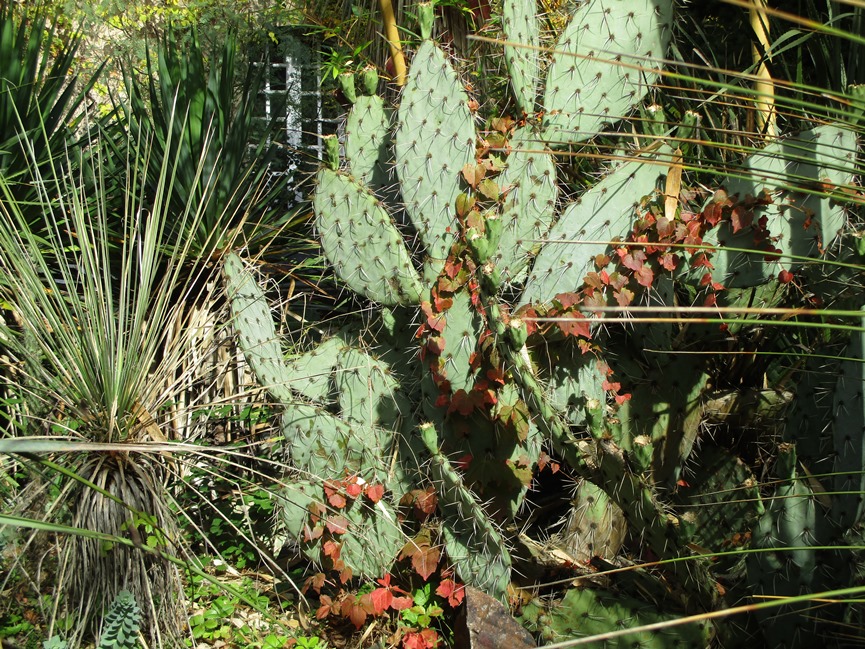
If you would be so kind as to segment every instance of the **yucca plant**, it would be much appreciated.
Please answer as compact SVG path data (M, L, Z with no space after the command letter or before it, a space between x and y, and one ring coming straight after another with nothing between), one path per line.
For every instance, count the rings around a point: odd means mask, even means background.
M264 70L249 62L240 64L239 44L234 33L227 34L220 51L204 52L194 29L187 32L170 26L157 41L154 54L149 53L143 76L129 69L124 70L127 98L119 105L120 125L129 132L146 134L152 144L147 170L140 180L152 189L159 184L162 166L168 161L176 171L166 194L169 208L176 214L183 214L189 201L205 204L195 231L183 234L192 241L193 250L202 258L226 246L227 241L211 236L215 231L230 236L242 221L249 224L247 235L252 234L254 223L256 235L277 233L286 211L279 201L287 177L268 172L278 145L278 131L260 115L258 108Z
M170 402L187 349L173 337L173 327L193 327L182 308L183 298L197 299L205 284L189 272L188 260L195 250L192 239L176 239L168 254L164 246L167 230L178 226L177 234L193 232L204 218L211 195L205 191L178 213L170 207L170 188L176 177L171 159L165 159L155 185L139 182L150 170L150 142L140 140L129 143L128 180L119 216L112 213L101 181L99 148L81 164L93 165L86 174L33 175L44 216L45 231L32 227L8 182L0 176L0 301L4 306L0 343L6 351L3 379L10 392L30 391L30 398L42 404L39 417L23 412L16 439L6 440L5 453L22 448L13 444L51 435L102 445L64 447L62 455L27 456L36 472L17 502L28 503L26 494L50 487L58 492L40 500L43 520L85 530L89 535L73 535L62 542L54 589L56 613L69 612L76 623L70 637L73 647L98 628L110 602L126 589L142 607L142 623L149 641L165 647L177 644L183 612L181 579L177 567L168 558L181 556L181 543L166 484L167 457L135 446L136 441L164 442L166 436L158 421L164 406ZM111 537L127 538L131 543L112 543ZM213 231L214 240L225 233Z
M35 205L28 207L28 203L38 203L41 198L36 186L40 178L64 166L68 161L65 150L75 142L80 109L102 68L87 79L79 79L75 69L75 57L81 41L81 34L75 34L61 43L55 42L55 29L45 3L26 13L14 2L3 0L0 4L0 135L0 173L23 210L31 210L30 220L39 220L41 210Z

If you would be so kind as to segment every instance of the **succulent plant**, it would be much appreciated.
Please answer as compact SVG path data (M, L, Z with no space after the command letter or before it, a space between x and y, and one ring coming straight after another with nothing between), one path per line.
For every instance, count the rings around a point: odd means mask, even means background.
M808 183L849 184L853 136L845 127L830 124L772 143L743 162L743 174L699 208L680 203L676 174L698 120L691 112L673 130L655 109L646 129L651 146L606 169L599 181L572 199L560 189L553 146L584 142L633 108L655 77L652 58L662 56L670 35L673 3L587 0L576 8L541 81L537 23L524 2L505 0L506 58L524 125L500 127L496 154L479 145L466 87L431 34L432 6L419 6L422 42L415 53L399 108L391 113L373 93L378 80L365 70L348 119L344 166L333 140L312 199L324 253L344 286L378 306L378 331L351 329L325 339L318 348L287 361L282 357L263 295L233 255L225 267L241 346L259 380L284 407L282 425L293 464L307 476L286 494L285 527L313 557L324 562L320 545L310 543L310 520L328 516L318 484L351 476L385 485L391 496L373 506L355 502L342 521L378 555L372 562L344 536L340 558L359 575L387 569L381 552L399 536L392 503L415 487L432 483L439 495L440 538L461 579L504 599L512 563L506 524L517 517L546 447L579 483L570 522L581 531L580 557L615 552L628 537L658 558L685 557L697 546L712 551L747 546L749 530L761 531L764 546L778 524L786 525L782 545L793 545L816 514L808 486L796 478L795 453L783 461L792 499L777 497L764 507L750 471L736 455L716 449L694 456L712 387L706 361L676 354L707 330L661 322L643 325L635 333L605 330L602 310L610 305L676 308L683 296L711 298L728 286L728 300L754 299L754 290L779 291L778 268L793 269L823 254L842 225L843 209ZM531 620L537 633L563 639L587 613L601 620L659 620L640 605L583 589L569 594L558 621ZM664 593L691 610L711 610L721 596L708 562L696 558L663 568L687 594ZM860 364L845 369L837 398L861 411ZM668 638L705 647L710 628L692 627ZM861 441L854 452L838 458L838 467L852 476L862 468ZM838 501L840 525L860 519L860 507ZM750 578L776 571L766 558L748 564ZM807 548L789 556L805 574L814 553ZM387 187L387 161L393 159L399 194ZM694 479L688 462L704 472Z

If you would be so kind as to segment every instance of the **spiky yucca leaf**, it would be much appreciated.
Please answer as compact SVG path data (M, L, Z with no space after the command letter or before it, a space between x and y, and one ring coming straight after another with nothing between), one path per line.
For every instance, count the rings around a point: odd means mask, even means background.
M88 178L63 172L45 177L33 166L46 225L42 235L31 228L8 184L0 177L0 298L8 315L0 327L0 338L15 366L5 368L6 377L26 372L27 388L44 407L39 418L25 418L24 434L62 433L82 440L123 444L148 439L165 441L155 418L169 397L185 349L172 341L173 328L191 326L182 302L195 299L206 284L188 273L187 259L192 253L191 240L182 238L166 253L163 245L166 228L178 224L186 232L200 223L209 197L188 204L181 215L170 211L167 196L174 172L166 160L154 191L142 190L138 180L147 168L149 149L143 142L131 142L123 213L109 214L107 190L101 183L98 148L85 164L92 164ZM103 533L127 538L150 549L149 553L80 536L65 544L56 586L65 594L61 604L72 612L77 625L69 640L74 647L96 628L109 603L120 590L128 590L144 605L143 620L150 644L173 646L178 640L182 593L178 569L159 554L175 554L178 540L175 517L169 513L160 460L120 451L59 455L61 497L47 507L47 517ZM41 480L32 480L32 488L41 489ZM120 239L113 235L119 224Z

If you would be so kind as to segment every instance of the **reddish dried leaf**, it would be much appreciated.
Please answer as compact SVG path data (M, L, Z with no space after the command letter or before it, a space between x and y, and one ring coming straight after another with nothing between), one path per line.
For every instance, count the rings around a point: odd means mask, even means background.
M346 498L341 494L335 492L328 495L328 501L331 506L337 509L341 509L346 507L347 503Z
M414 604L412 596L394 596L391 601L390 605L393 610L398 611L407 609L412 608Z
M326 522L326 528L333 534L346 534L349 528L349 520L343 516L330 516Z
M614 296L619 306L624 307L629 306L632 302L634 298L634 293L626 288L624 288L619 291L614 291Z
M732 209L730 219L733 231L733 233L736 233L752 224L753 217L753 213L742 206L738 205Z
M560 310L566 310L575 305L581 304L581 297L578 293L572 292L567 293L563 293L557 294L554 298L554 302L558 303Z
M778 279L782 284L786 284L791 282L794 278L793 274L787 270L781 270L778 275Z
M568 316L558 321L557 323L562 332L567 336L581 336L587 339L591 339L591 331L588 320L582 313L570 313Z
M673 220L662 215L657 221L656 226L658 236L663 239L672 237L675 233L675 224Z
M373 609L372 611L374 615L381 615L390 607L393 601L394 597L390 590L386 588L377 588L369 594Z
M342 561L340 561L340 567L339 578L341 584L345 584L351 580L353 576L352 570L350 567L344 566Z
M338 559L340 555L340 544L332 540L328 540L323 543L322 550L324 556L329 557L334 561Z
M457 584L453 579L443 579L436 590L436 594L446 599L450 605L455 608L461 604L465 596L465 587L461 584Z
M363 491L363 485L362 485L355 481L355 482L347 484L346 485L345 489L348 496L353 499L357 499L361 495Z
M646 265L635 271L635 278L639 284L647 288L651 287L654 279L654 273L650 266Z
M444 337L440 336L431 336L428 340L426 344L426 349L431 353L440 356L444 352L445 346L445 342Z
M360 629L366 621L367 613L363 608L355 602L353 596L343 600L342 607L342 615L347 618L355 625L356 629Z
M438 566L441 556L440 550L437 547L427 546L418 550L412 557L412 565L415 570L422 579L427 580L434 573Z
M661 255L659 261L660 265L666 270L670 271L674 271L676 269L678 262L678 256L671 252L666 252Z
M307 524L304 528L304 532L303 534L305 542L311 542L320 538L323 534L324 528L321 526L317 525L311 528Z
M379 502L383 498L384 492L384 486L381 484L372 484L367 486L366 492L366 496L374 503Z

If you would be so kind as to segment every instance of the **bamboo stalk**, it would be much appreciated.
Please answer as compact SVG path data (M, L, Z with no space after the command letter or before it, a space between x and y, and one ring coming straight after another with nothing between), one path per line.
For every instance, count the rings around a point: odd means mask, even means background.
M398 86L404 86L406 78L406 64L400 41L395 14L391 0L379 0L380 10L381 10L386 39L390 48L391 56L394 66L394 80Z
M768 27L767 0L753 0L749 11L751 26L759 44L752 43L752 60L757 66L755 72L758 79L755 83L755 89L757 93L755 100L758 131L768 138L777 137L774 84L770 73L765 64L765 60L771 60L771 44L769 40Z

